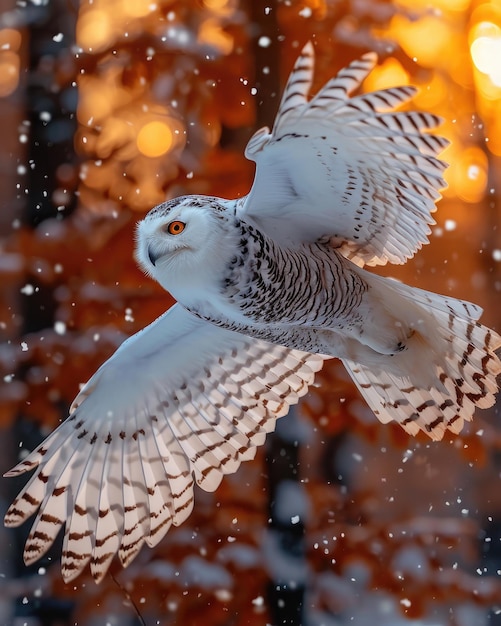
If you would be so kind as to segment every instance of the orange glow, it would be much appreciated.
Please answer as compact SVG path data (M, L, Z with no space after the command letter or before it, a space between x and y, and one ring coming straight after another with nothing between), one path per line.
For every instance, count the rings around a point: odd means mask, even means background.
M213 11L217 11L219 12L227 8L227 7L230 2L230 0L204 0L203 3L205 7Z
M94 52L103 48L109 43L113 33L113 26L109 15L106 11L97 9L91 9L81 14L77 22L77 29L76 36L77 42L85 51Z
M122 4L124 13L130 17L135 18L140 18L145 16L152 12L156 8L156 4L151 0L122 0Z
M424 10L429 9L431 4L435 10L450 11L455 11L459 12L468 9L471 0L433 0L433 4L428 0L398 0L397 4L400 6L406 7L415 11L418 10Z
M459 150L455 149L453 158L448 160L451 164L447 172L447 178L454 190L455 194L463 200L470 203L478 202L483 199L487 184L487 175L488 163L486 154L480 147L472 146L465 149Z
M81 179L86 181L85 182L88 188L105 191L113 177L114 173L115 165L113 162L101 162L97 166L95 162L89 162L81 168Z
M458 46L457 54L451 55L448 60L448 66L451 79L463 88L469 91L473 89L474 85L470 51L466 46Z
M129 159L133 158L136 154L136 150L133 143L134 133L134 128L132 124L124 119L109 117L103 127L100 134L97 139L95 146L96 155L100 158L106 158L115 153L116 158Z
M19 83L20 59L17 53L21 45L21 35L19 31L10 28L0 29L0 97L5 97L13 93L16 89Z
M448 94L447 88L447 84L443 76L437 73L438 74L433 75L429 83L421 86L419 91L415 98L415 102L421 109L433 111L442 105L447 98Z
M467 10L470 4L470 0L435 0L434 5L436 7L444 10L455 11L462 11Z
M0 54L0 97L7 96L14 92L18 85L19 79L19 72L20 62L19 57L15 52L9 51L2 51Z
M435 66L441 55L448 53L455 47L448 24L438 16L427 15L418 20L413 21L405 16L397 14L391 21L390 34L395 37L403 49L411 58L415 58L420 65L428 67Z
M144 125L140 130L137 136L137 146L140 152L146 156L151 157L158 157L163 155L170 150L173 144L173 134L170 128L166 123L158 121L153 121Z
M110 65L107 69L103 70L100 77L85 75L79 76L78 83L80 96L77 113L78 119L81 124L92 127L103 123L107 117L126 106L137 96L137 92L125 86L121 82L120 71Z
M364 91L370 91L405 85L409 85L409 75L397 59L389 58L382 64L375 67L364 83Z
M224 54L229 54L233 48L233 37L228 33L223 30L218 20L208 19L201 23L198 34L198 41L201 43L211 44L219 49Z
M7 50L11 50L15 52L19 51L22 41L20 32L16 30L8 28L0 29L0 50L4 51Z
M498 113L493 116L489 123L488 134L488 138L489 140L486 145L491 153L499 157L501 156L501 107L498 107Z
M110 85L101 83L96 81L81 81L80 87L81 91L80 100L78 106L77 115L80 122L84 125L91 125L98 123L109 115L113 111L114 105L113 89Z
M495 103L501 103L501 86L497 86L488 75L480 72L476 72L475 79L478 94L483 101L480 110L482 114L495 117L499 115L499 111L496 111Z

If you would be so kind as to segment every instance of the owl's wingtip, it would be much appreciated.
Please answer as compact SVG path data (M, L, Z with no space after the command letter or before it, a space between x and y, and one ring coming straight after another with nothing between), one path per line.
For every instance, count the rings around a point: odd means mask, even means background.
M377 63L379 58L378 54L374 51L370 51L362 55L361 59L373 65Z
M314 45L312 41L313 40L308 40L304 46L303 47L301 52L301 56L313 56L314 54Z

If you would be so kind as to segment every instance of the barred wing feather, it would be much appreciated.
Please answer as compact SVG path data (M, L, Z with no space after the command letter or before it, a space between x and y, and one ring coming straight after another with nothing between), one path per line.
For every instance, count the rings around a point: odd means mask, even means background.
M393 111L416 93L415 87L403 86L350 97L376 63L376 56L371 53L354 62L332 79L309 101L308 94L312 81L314 60L312 44L307 44L297 62L286 86L273 129L263 128L251 137L245 155L256 162L256 175L250 194L238 202L238 211L280 242L295 245L328 236L343 255L359 265L369 264L403 263L427 242L436 202L445 183L442 176L447 165L437 157L448 144L447 140L430 132L440 124L441 119L429 113Z
M272 345L208 324L176 305L154 323L128 340L93 376L74 401L71 414L42 444L7 475L16 475L36 468L35 473L8 510L5 519L6 526L17 526L38 510L25 550L25 561L30 564L40 558L53 543L62 525L66 522L62 558L63 577L67 582L78 576L89 562L95 581L101 580L117 552L124 567L135 557L144 542L154 546L172 525L180 525L192 511L194 481L207 491L216 489L224 474L235 472L242 461L251 459L279 418L306 392L323 363L323 357Z

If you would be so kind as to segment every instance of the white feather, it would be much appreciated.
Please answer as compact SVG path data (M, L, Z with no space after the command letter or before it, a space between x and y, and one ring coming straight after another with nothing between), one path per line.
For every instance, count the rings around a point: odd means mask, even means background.
M244 219L252 220L276 240L286 245L315 241L322 237L329 237L340 252L357 264L404 263L426 242L439 190L446 186L441 174L446 165L435 157L449 142L443 138L424 133L439 125L439 118L431 114L412 112L393 112L394 108L404 103L416 93L415 88L409 86L393 88L349 98L375 64L376 56L370 53L343 70L308 101L307 96L313 74L313 52L311 44L307 44L293 69L284 93L273 129L260 129L249 142L245 155L256 162L256 175L250 194L238 202L238 214ZM408 215L412 216L413 230L402 227ZM374 231L382 234L375 239Z
M90 560L92 574L97 583L102 579L114 555L118 553L124 566L131 562L144 542L154 546L173 524L180 525L192 511L194 475L202 488L214 490L224 474L236 471L241 461L253 458L256 445L262 444L266 433L273 429L277 417L286 413L288 406L298 400L297 387L303 394L323 362L322 358L255 340L205 323L176 305L154 323L127 341L96 373L82 390L73 404L74 413L33 453L9 473L13 475L38 467L36 473L6 513L5 524L15 527L40 508L27 544L25 559L30 563L41 557L52 544L61 526L66 523L62 567L64 579L69 581L78 576ZM234 396L225 388L233 378L241 382ZM250 353L253 359L244 373L240 366L248 360ZM49 480L38 478L42 472Z

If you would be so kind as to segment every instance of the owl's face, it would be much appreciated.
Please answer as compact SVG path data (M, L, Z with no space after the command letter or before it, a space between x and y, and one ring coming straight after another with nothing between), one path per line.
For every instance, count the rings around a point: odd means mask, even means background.
M197 283L206 279L206 275L217 271L226 259L228 247L227 209L222 199L194 196L184 196L161 204L151 210L137 228L136 260L142 269L176 297L177 288L192 288Z

